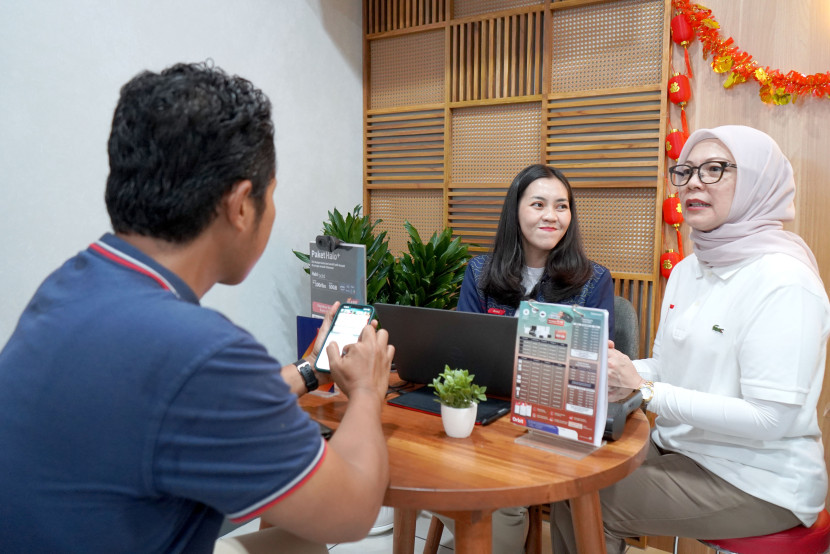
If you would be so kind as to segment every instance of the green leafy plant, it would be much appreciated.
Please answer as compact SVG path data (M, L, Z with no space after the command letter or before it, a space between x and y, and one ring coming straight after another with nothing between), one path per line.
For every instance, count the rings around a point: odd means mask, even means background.
M390 253L386 230L375 235L374 229L382 220L371 222L367 216L360 216L361 206L357 205L345 218L337 209L328 212L329 220L323 223L322 233L349 243L365 244L367 260L367 303L372 304L378 302L446 309L453 309L457 304L466 265L471 256L466 245L461 243L460 238L452 239L452 229L448 228L439 233L434 233L427 243L422 241L418 232L407 220L404 225L409 236L406 253L398 260ZM293 250L295 256L309 265L309 254ZM309 274L309 266L304 269Z
M454 408L467 408L473 403L487 400L485 394L486 386L473 385L474 375L470 375L467 369L452 369L446 364L444 371L427 386L434 388L438 401L447 406Z
M394 257L389 250L389 244L386 231L381 232L376 236L374 232L375 227L383 220L378 220L372 223L367 216L361 216L361 206L357 205L353 210L344 217L336 208L328 213L328 221L323 223L322 234L335 237L347 243L366 245L367 279L367 303L372 304L379 302L389 302L392 290L390 280L395 262ZM293 250L294 255L306 264L310 263L309 254ZM309 274L309 266L304 269Z
M422 241L416 229L407 221L405 227L409 235L408 250L394 267L392 279L392 298L394 303L398 304L446 309L454 308L457 304L466 264L471 256L466 245L462 244L459 238L452 239L452 230L448 228L439 233L434 233L426 243Z

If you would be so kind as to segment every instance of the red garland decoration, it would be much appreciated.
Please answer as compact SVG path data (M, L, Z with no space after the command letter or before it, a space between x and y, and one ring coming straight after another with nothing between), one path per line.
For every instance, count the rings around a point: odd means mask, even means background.
M689 0L672 0L672 7L684 16L701 42L704 59L708 59L709 53L713 55L711 66L716 73L730 73L723 85L727 89L752 79L760 84L759 96L763 102L778 105L794 102L799 95L811 95L817 98L830 99L830 72L805 75L795 71L783 73L779 70L760 66L751 55L734 46L734 38L722 39L719 31L720 27L710 10L699 4L691 4Z

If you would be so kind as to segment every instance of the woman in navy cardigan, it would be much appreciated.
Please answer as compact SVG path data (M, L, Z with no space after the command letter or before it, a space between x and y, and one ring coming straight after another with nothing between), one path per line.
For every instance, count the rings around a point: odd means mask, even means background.
M513 316L521 300L533 299L538 301L606 309L609 315L609 339L614 340L614 292L609 269L589 260L582 245L572 191L568 180L558 169L537 163L526 168L515 177L506 194L493 248L490 254L475 257L468 263L456 310ZM528 526L525 507L513 507L497 510L493 515L493 553L510 554L523 551ZM452 520L442 517L446 526L452 530Z
M506 194L493 248L490 254L475 257L469 262L462 285L457 310L513 316L522 299L606 309L609 314L609 336L613 341L614 317L613 309L614 295L610 273L607 268L588 259L582 244L571 187L566 177L556 168L536 163L524 169L515 177Z

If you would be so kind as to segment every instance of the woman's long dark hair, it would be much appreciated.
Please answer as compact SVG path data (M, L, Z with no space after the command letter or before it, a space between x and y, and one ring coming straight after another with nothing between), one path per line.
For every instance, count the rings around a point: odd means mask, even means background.
M492 297L501 304L517 307L520 301L526 297L522 283L522 274L525 263L521 231L518 218L519 202L527 187L536 180L542 178L556 178L566 187L571 216L571 222L565 234L559 242L548 254L545 266L545 273L539 285L546 302L556 302L576 295L592 275L593 267L583 248L572 190L567 178L556 168L541 164L534 164L524 169L515 177L506 194L492 251L481 282L485 294ZM535 288L530 297L536 293Z

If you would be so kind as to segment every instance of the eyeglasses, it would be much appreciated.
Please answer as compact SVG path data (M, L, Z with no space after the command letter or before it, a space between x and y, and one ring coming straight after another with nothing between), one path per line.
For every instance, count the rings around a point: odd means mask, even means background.
M677 187L685 186L696 171L700 182L706 184L713 184L720 181L728 167L737 168L735 164L723 161L709 161L697 166L693 166L686 164L679 164L669 169L670 177L673 184Z

